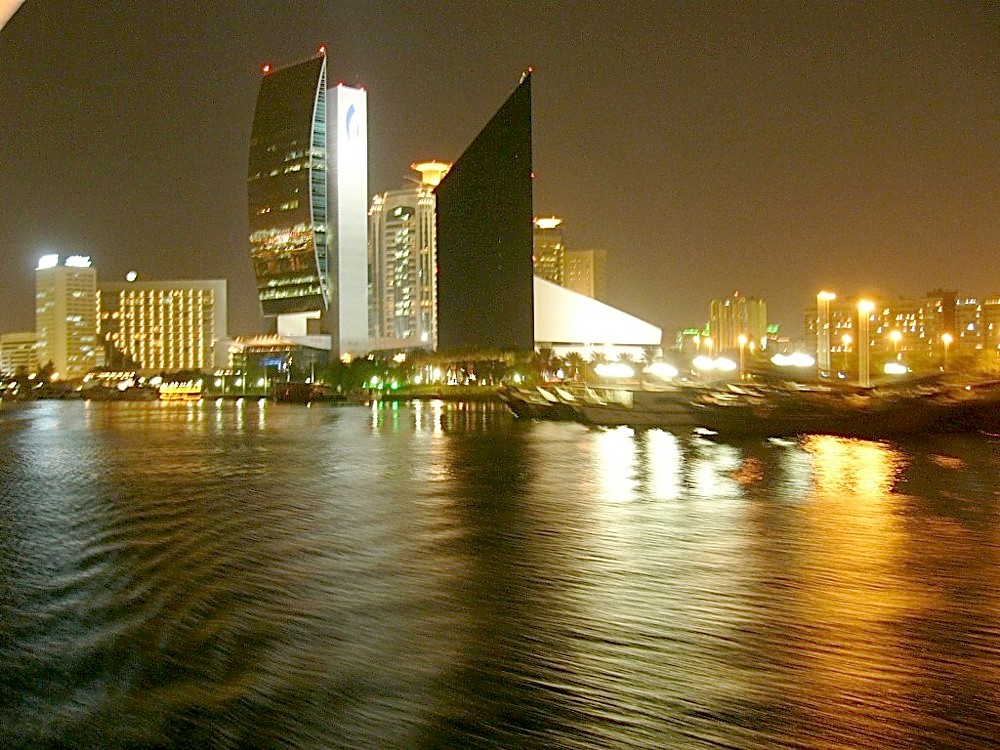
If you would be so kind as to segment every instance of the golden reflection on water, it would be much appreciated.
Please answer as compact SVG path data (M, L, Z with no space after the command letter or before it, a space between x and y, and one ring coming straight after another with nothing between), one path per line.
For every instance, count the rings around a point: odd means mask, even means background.
M888 704L887 697L906 695L910 672L909 655L899 637L899 623L906 618L918 615L922 602L911 582L902 577L905 539L898 510L902 498L893 494L894 482L905 464L903 455L888 444L828 436L806 437L801 447L812 457L813 489L805 509L800 550L793 583L798 590L788 616L793 623L809 623L809 632L796 635L802 642L790 655L802 689L799 696L804 708L828 704L832 696L839 709L826 714L822 732L829 741L845 730L868 726L873 734L885 730L875 725Z

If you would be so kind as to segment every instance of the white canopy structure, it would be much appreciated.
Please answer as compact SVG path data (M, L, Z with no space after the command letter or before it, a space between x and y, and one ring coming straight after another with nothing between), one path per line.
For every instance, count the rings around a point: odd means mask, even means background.
M559 352L574 350L584 353L588 351L600 351L611 356L620 351L641 352L643 347L657 347L661 346L662 332L660 328L608 305L535 276L534 281L534 337L537 345L551 347Z

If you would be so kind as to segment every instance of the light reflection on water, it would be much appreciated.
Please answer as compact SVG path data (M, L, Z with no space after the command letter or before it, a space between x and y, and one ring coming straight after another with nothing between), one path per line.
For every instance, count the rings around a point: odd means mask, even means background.
M701 748L707 747L987 747L1000 731L1000 567L1000 459L997 441L975 436L939 436L911 443L882 443L826 437L724 444L652 430L591 430L575 424L522 422L492 404L382 403L368 407L294 406L245 400L188 404L43 402L0 411L0 746Z

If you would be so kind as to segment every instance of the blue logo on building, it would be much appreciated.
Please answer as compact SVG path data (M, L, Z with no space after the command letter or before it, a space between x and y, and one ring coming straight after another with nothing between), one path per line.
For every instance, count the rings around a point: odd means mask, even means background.
M351 104L346 112L345 121L345 128L348 142L354 141L360 137L360 125L356 118L357 113L355 105Z

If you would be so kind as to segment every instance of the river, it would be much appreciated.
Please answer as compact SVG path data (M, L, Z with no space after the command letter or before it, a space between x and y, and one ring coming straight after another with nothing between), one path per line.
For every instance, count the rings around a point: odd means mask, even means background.
M239 402L182 404L47 402L0 406L0 748L985 748L1000 738L1000 439L974 435L929 436L905 442L874 442L827 437L723 443L654 430L594 429L571 423L517 421L498 405L419 402L366 407Z

